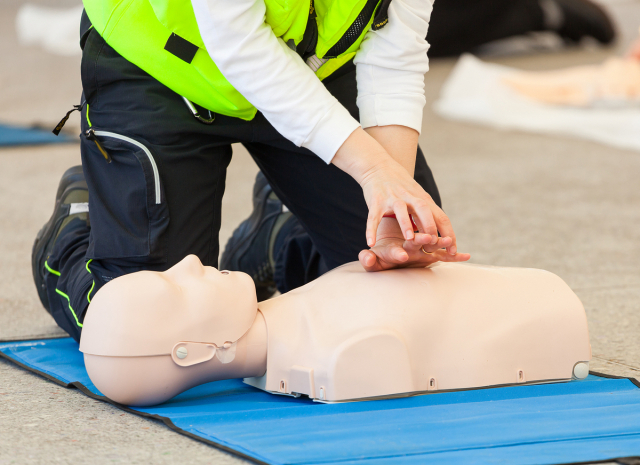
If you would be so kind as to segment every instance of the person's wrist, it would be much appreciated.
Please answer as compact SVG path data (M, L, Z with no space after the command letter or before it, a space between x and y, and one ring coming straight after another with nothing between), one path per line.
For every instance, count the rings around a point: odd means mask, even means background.
M391 173L398 167L402 167L390 156L385 152L379 157L371 156L360 168L358 183L364 188L366 184L380 173Z
M374 151L363 150L363 151L354 156L346 172L357 181L362 188L377 173L385 170L385 165L393 160L391 158L384 150Z
M355 179L361 186L373 174L382 169L385 163L393 161L389 154L383 149L381 145L365 132L363 129L359 128L351 134L338 150L332 160L332 163Z
M377 141L384 148L386 152L408 172L410 176L414 175L416 155L417 151L419 132L409 127L398 125L388 125L386 126L377 126L365 128L365 131Z

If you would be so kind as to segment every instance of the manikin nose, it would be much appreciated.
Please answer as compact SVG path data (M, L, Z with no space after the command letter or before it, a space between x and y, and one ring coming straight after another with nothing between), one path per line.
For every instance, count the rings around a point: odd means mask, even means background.
M176 270L180 273L191 274L203 274L204 268L200 260L197 256L192 254L187 256L173 267L172 266L172 270Z

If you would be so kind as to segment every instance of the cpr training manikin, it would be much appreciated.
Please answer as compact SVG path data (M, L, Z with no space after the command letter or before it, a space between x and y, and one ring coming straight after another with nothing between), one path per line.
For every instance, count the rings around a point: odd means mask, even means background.
M438 391L512 384L534 383L586 378L591 355L585 311L579 299L559 277L543 270L450 263L441 263L425 268L409 268L369 273L357 261L340 267L302 287L275 298L257 304L254 283L245 273L221 271L203 266L193 254L165 272L142 271L117 278L107 284L93 297L86 316L80 344L89 376L99 390L114 401L128 405L150 405L160 403L192 387L215 380L243 378L246 383L272 393L295 396L304 395L321 402L349 401Z

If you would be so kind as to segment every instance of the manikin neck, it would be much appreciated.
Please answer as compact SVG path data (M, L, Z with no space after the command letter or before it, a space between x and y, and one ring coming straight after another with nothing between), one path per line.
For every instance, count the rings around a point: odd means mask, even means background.
M236 356L234 360L227 364L216 364L222 376L217 379L223 379L240 378L261 376L266 372L267 360L267 330L265 320L261 312L258 310L254 321L250 329L237 341Z

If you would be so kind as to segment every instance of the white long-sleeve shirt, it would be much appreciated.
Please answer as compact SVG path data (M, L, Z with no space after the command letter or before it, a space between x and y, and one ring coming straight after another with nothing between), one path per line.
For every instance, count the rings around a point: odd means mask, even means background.
M402 125L420 131L424 104L424 75L428 70L427 51L429 47L425 39L432 7L432 0L393 0L388 9L389 22L378 31L369 31L355 57L360 123L333 97L303 60L280 39L275 37L271 28L265 21L266 8L263 0L191 0L202 38L209 54L227 80L250 102L254 105L281 134L295 144L309 149L329 164L336 152L353 131L359 127Z

